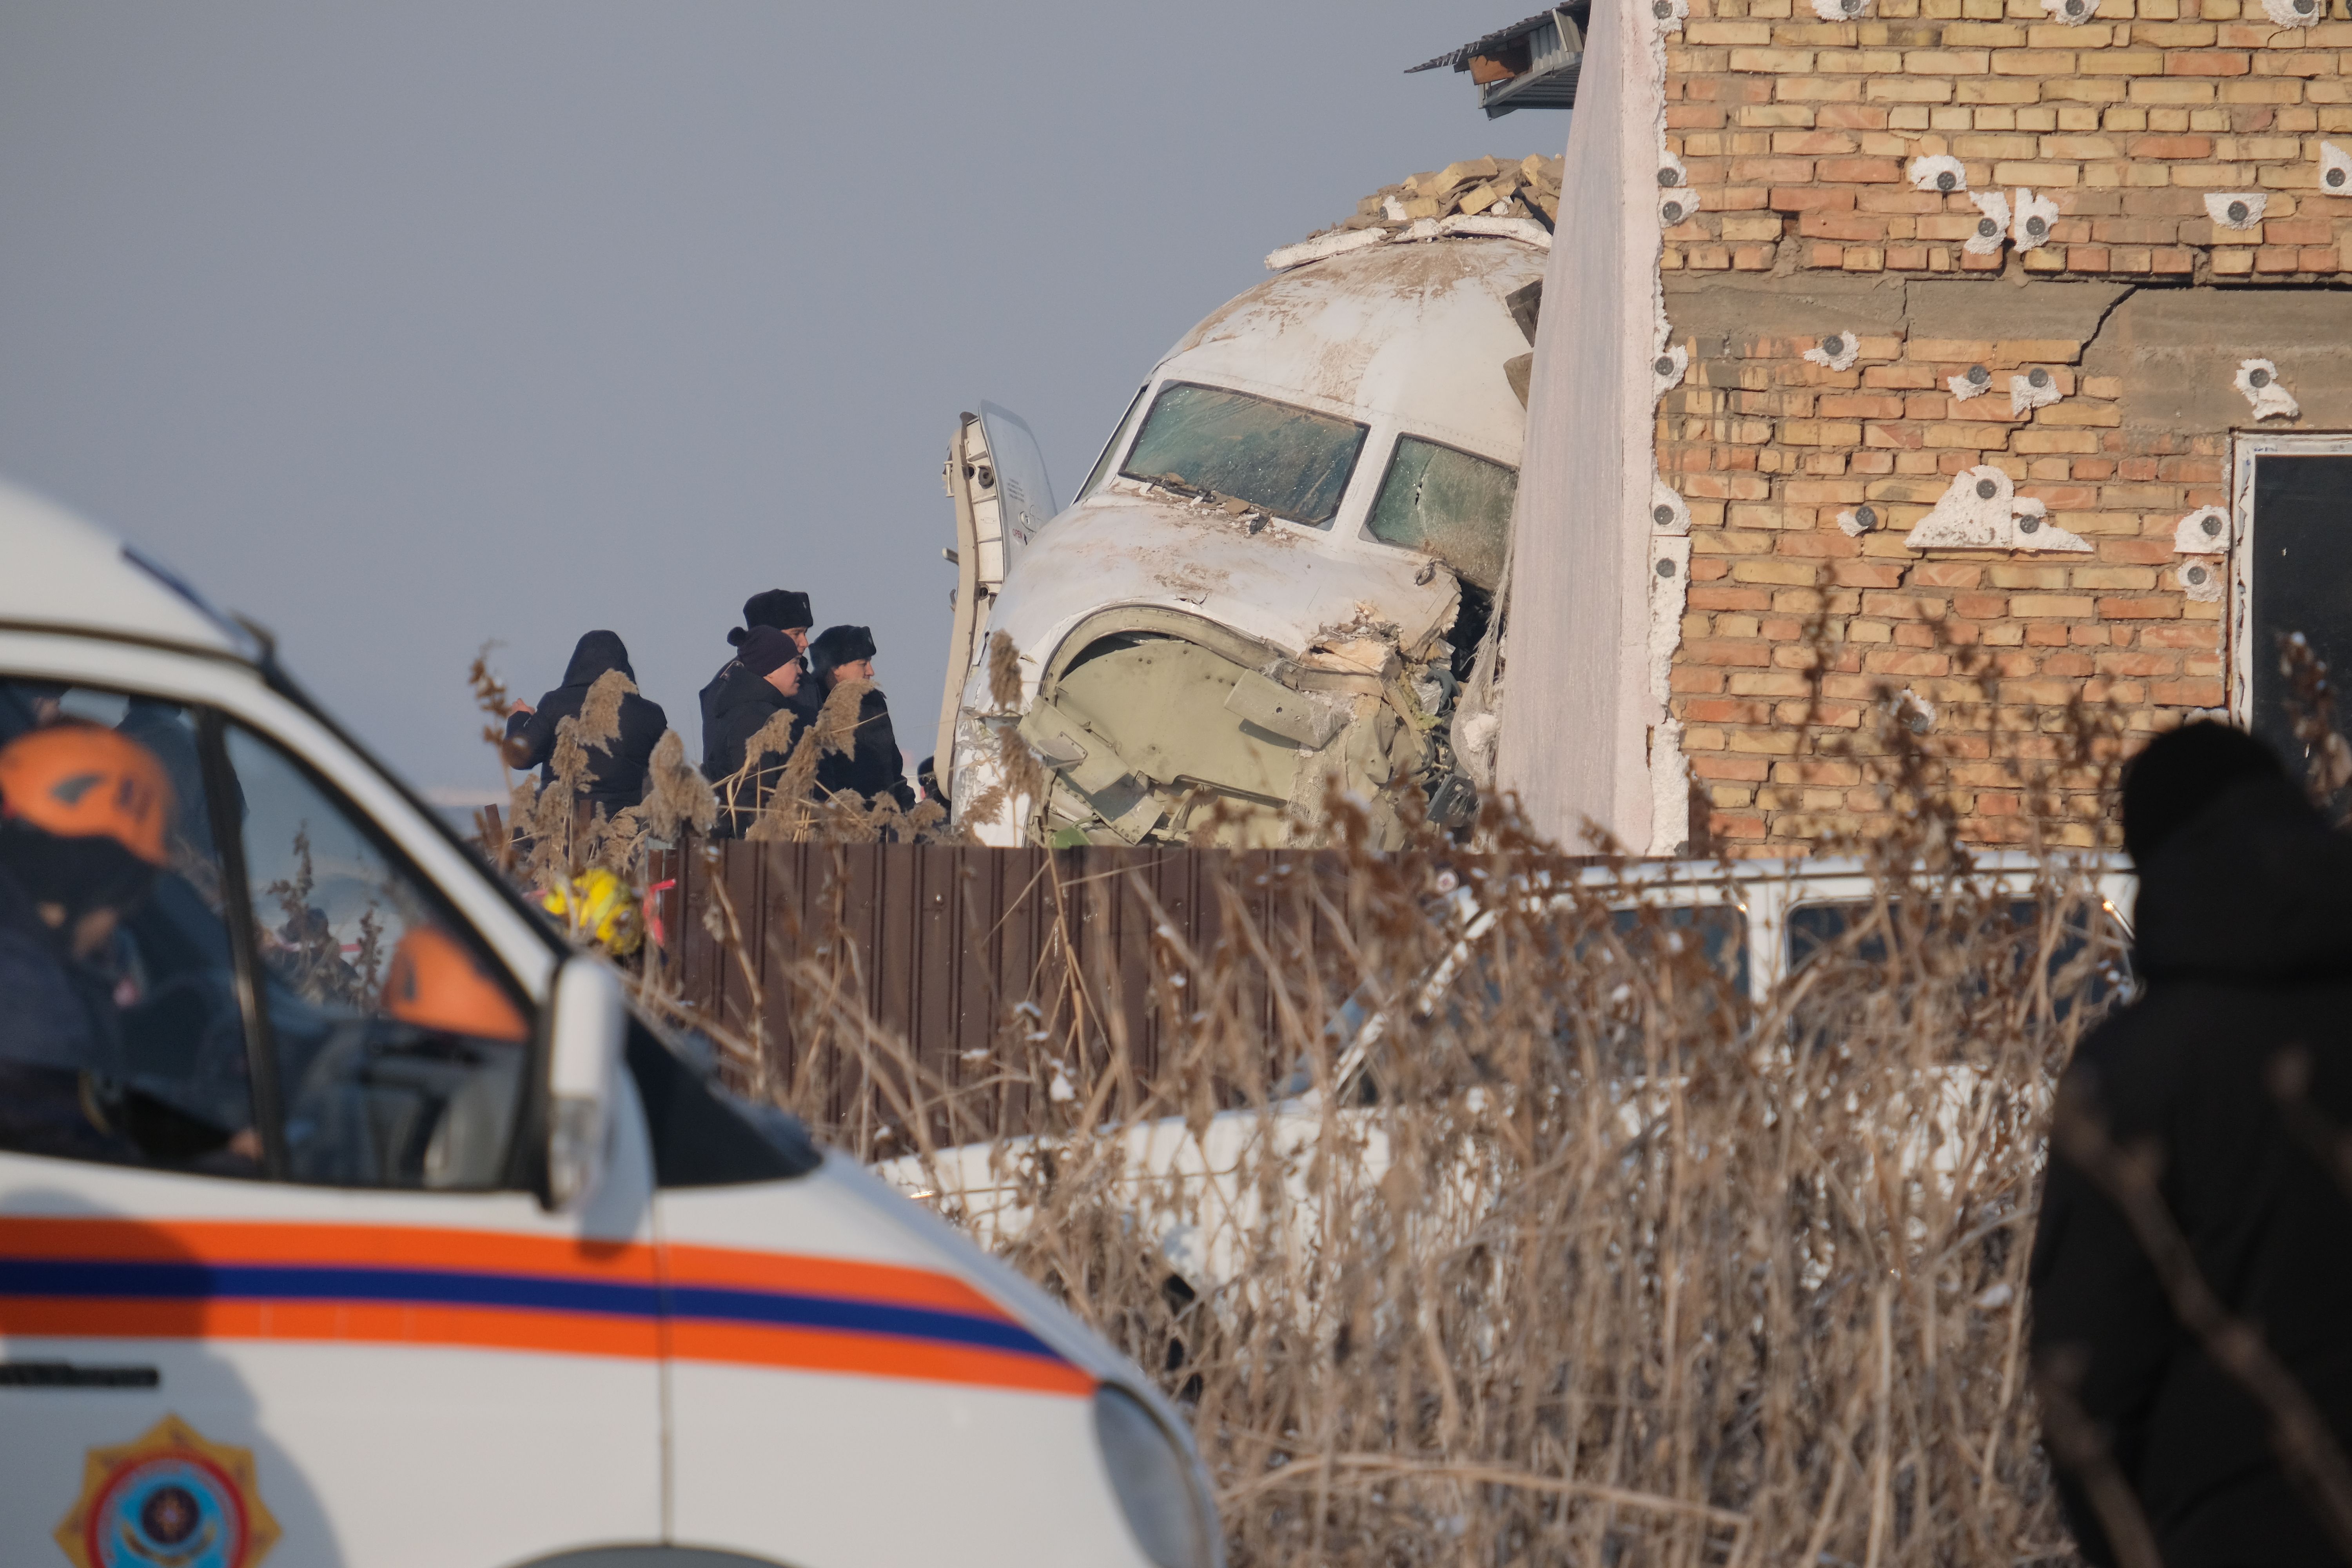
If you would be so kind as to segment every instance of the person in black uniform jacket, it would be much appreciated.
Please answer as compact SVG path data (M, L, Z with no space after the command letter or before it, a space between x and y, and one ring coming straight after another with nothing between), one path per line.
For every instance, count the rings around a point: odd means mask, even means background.
M887 794L904 811L912 811L917 801L905 774L905 763L895 737L884 693L870 686L861 694L853 749L848 754L828 753L820 759L816 776L821 794L856 796L867 804ZM810 663L826 697L845 680L873 682L876 646L868 627L845 625L826 628L810 646Z
M580 637L560 686L543 695L536 709L518 701L508 721L505 752L508 764L518 769L540 768L543 783L553 784L552 758L560 721L580 716L595 680L611 669L635 679L623 640L612 631L597 629ZM650 754L668 726L662 708L633 691L624 696L619 712L619 736L608 743L589 749L589 772L580 803L592 813L600 810L609 817L640 804L646 785Z
M764 626L782 632L794 643L793 657L797 662L807 648L813 619L810 596L801 592L776 588L753 595L743 604L743 626L729 630L727 641L740 650L754 632ZM706 756L709 752L719 694L737 668L737 659L731 658L703 688L698 695ZM802 689L803 694L815 683L803 679Z
M2297 1125L2315 1115L2339 1131L2352 1128L2352 840L2330 829L2260 740L2221 724L2192 723L2156 739L2131 765L2123 788L2126 844L2141 877L2134 934L2143 996L2100 1026L2080 1047L2061 1087L2061 1106L2080 1106L2118 1150L2152 1142L2162 1154L2155 1186L2203 1279L2232 1319L2250 1326L2315 1405L2340 1448L2352 1451L2352 1172L2330 1168ZM2277 1568L2343 1562L2278 1458L2271 1415L2176 1318L2159 1275L2093 1171L2075 1162L2063 1124L2054 1140L2030 1271L2036 1367L2094 1426L2169 1568L2258 1564ZM2060 1498L2084 1559L2103 1567L2119 1561L2081 1471L2060 1465ZM2305 1079L2293 1121L2273 1074L2301 1059ZM2053 1421L2048 1447L2066 1453L2065 1432Z
M722 810L715 831L721 837L738 836L748 830L753 816L775 787L783 766L811 721L797 700L803 681L799 644L785 632L764 626L752 628L713 697L702 766L705 775L720 793ZM789 714L790 733L782 744L765 747L747 773L743 772L747 749L752 738L779 713Z

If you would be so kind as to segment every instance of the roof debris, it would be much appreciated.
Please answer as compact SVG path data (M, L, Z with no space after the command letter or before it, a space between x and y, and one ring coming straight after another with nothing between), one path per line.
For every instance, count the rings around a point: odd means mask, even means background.
M1590 18L1590 0L1580 1L1542 12L1407 69L1407 75L1449 66L1455 72L1468 71L1489 119L1522 108L1571 109L1574 105L1583 48L1582 24Z
M1547 232L1555 226L1563 167L1561 158L1532 154L1515 163L1487 156L1450 163L1439 171L1412 174L1398 184L1387 185L1359 202L1354 215L1309 237L1312 240L1336 232L1380 229L1397 234L1417 220L1436 220L1454 216L1536 219Z

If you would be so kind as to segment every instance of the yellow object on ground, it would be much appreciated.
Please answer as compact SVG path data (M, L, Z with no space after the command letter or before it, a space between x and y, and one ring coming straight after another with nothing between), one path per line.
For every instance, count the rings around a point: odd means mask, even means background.
M593 868L573 879L569 885L551 889L542 895L541 904L550 913L565 920L574 931L592 936L600 947L619 957L634 953L641 944L643 936L636 903L625 884L609 869Z

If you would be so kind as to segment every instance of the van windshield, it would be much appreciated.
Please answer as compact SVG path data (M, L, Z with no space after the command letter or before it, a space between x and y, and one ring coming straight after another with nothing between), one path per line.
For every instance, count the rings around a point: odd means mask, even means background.
M1517 476L1513 468L1409 435L1401 438L1367 524L1371 536L1384 542L1434 555L1472 584L1492 592L1499 584L1509 532Z
M1243 501L1285 520L1327 527L1335 514L1367 433L1367 426L1238 392L1185 384L1171 384L1156 398L1121 472L1125 477L1157 483L1171 483Z

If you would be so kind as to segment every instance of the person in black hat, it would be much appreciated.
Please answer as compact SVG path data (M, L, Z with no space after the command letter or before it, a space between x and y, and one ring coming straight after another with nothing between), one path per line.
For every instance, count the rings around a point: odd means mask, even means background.
M795 660L799 659L808 647L813 619L810 596L802 591L772 589L755 594L745 601L742 611L744 626L729 630L727 641L740 650L753 633L763 627L776 629L793 640ZM707 757L715 724L716 707L719 693L736 667L737 660L731 658L701 689L698 698ZM803 689L804 696L815 683L803 680ZM812 706L807 710L813 719L814 710Z
M861 797L867 804L887 794L904 811L912 811L917 800L905 774L905 762L896 740L884 694L872 685L877 647L867 626L844 625L826 628L810 646L810 664L826 698L845 681L866 683L860 696L853 749L848 754L826 753L818 763L817 784L824 794Z
M2260 1563L2284 1568L2343 1561L2282 1453L2277 1413L2207 1352L2205 1338L2176 1319L2170 1291L2116 1195L2146 1180L2206 1288L2299 1386L2341 1452L2352 1452L2352 1200L2314 1126L2352 1131L2352 839L2332 829L2263 742L2226 725L2199 721L2158 737L2132 762L2123 786L2124 838L2140 878L2133 937L2143 994L2089 1035L2063 1077L2030 1272L2033 1348L2064 1512L2085 1560L2099 1566L2153 1553L2169 1568Z
M553 758L562 720L580 717L596 679L615 669L634 682L634 674L623 639L610 630L594 630L581 637L566 668L562 684L543 695L537 706L516 701L508 721L504 749L507 764L519 770L540 769L544 784L554 783ZM588 751L588 775L579 799L583 808L610 817L640 804L646 785L650 753L668 727L663 709L634 690L624 696L618 712L619 736Z
M722 673L711 709L701 770L720 793L722 807L718 831L724 837L747 832L752 818L775 786L793 749L812 721L798 700L804 680L798 643L787 633L770 626L751 627L736 659ZM789 716L790 731L782 744L769 743L746 769L746 753L752 740L779 712Z

